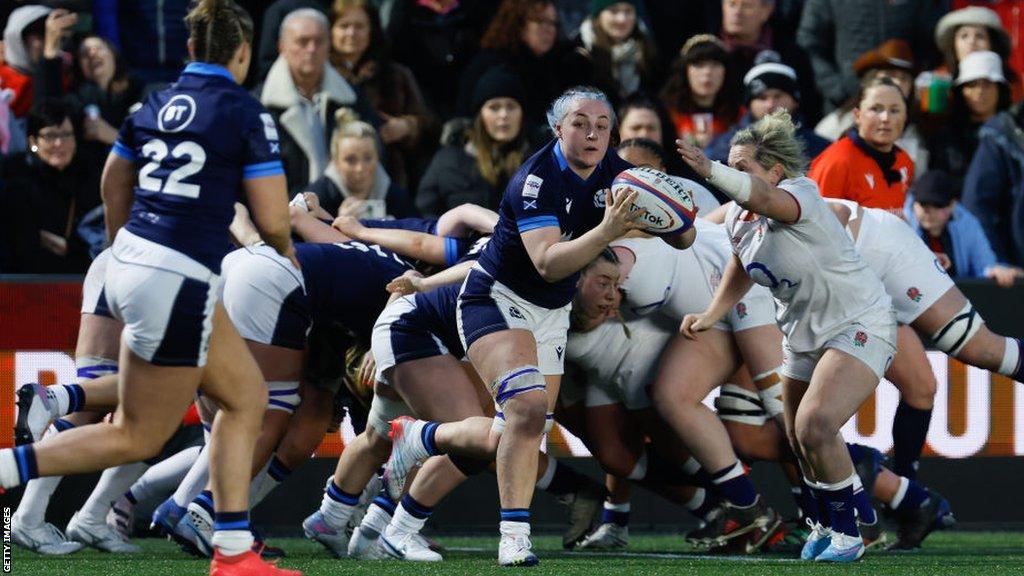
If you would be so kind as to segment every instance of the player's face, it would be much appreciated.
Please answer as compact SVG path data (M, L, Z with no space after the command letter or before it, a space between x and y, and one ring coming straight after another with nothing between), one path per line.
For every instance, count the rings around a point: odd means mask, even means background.
M539 9L534 8L532 14L528 17L522 30L520 39L527 48L534 54L538 56L545 54L551 50L556 40L558 22L556 9L553 4L548 4Z
M782 108L789 112L793 112L797 106L796 100L789 94L779 89L771 88L764 91L756 97L751 100L750 105L751 116L756 120L759 120L775 109Z
M728 165L735 169L758 177L767 182L772 186L776 186L781 179L781 169L777 166L770 169L765 169L755 158L756 150L754 146L748 145L739 145L731 147L728 159Z
M653 110L645 108L631 108L622 119L620 127L620 140L625 140L635 138L646 138L661 143L662 139L662 131L660 119Z
M955 30L954 37L954 48L956 59L959 62L967 55L972 52L979 51L991 50L991 42L987 27L982 26L972 25L962 25Z
M613 263L601 260L590 267L581 275L577 285L577 297L574 306L574 310L585 318L596 320L602 320L606 317L612 315L617 311L621 296L618 291L619 273L617 266Z
M102 87L106 87L108 82L112 79L115 72L115 58L107 43L97 37L87 37L80 46L78 53L78 63L84 78Z
M687 78L693 96L699 100L713 100L724 84L725 74L725 66L717 60L703 60L692 63L686 67Z
M907 110L905 101L900 92L891 86L880 85L869 89L860 103L853 111L855 121L860 137L871 146L883 152L888 152L898 138L902 135L906 119Z
M487 100L480 110L480 116L485 130L491 139L500 143L505 143L513 140L519 135L522 124L522 108L518 102L511 98L501 97Z
M598 24L611 39L615 43L625 42L632 35L637 24L637 16L635 6L626 2L618 2L601 11L598 17Z
M575 168L588 170L597 166L607 151L611 132L611 114L607 104L596 100L578 100L574 108L569 111L558 125L556 130L561 141L561 149L568 162Z
M289 23L283 32L280 41L280 51L288 65L290 71L294 76L303 77L312 77L322 74L327 60L327 34L319 22L311 18L299 18Z
M355 61L359 59L369 46L370 40L370 20L368 15L362 7L354 7L344 11L332 26L332 46L335 51L348 61Z
M638 167L648 167L663 171L665 168L661 158L648 149L635 146L624 148L619 148L618 153L621 158Z
M72 122L66 118L60 125L43 127L36 136L29 136L29 144L34 147L37 154L46 164L58 170L63 170L71 163L76 151L76 142Z
M971 116L977 120L986 120L997 113L999 94L998 84L987 79L978 79L961 85L963 98Z
M334 162L342 182L351 193L358 195L369 193L374 183L374 178L379 160L374 140L370 138L347 137L340 140Z

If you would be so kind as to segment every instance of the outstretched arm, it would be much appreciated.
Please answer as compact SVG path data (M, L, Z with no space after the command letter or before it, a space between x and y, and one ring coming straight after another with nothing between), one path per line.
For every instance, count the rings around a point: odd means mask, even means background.
M342 233L352 238L379 245L403 256L436 265L444 265L448 264L446 259L445 238L421 232L401 229L377 228L363 226L356 218L349 216L341 216L334 220L332 227Z

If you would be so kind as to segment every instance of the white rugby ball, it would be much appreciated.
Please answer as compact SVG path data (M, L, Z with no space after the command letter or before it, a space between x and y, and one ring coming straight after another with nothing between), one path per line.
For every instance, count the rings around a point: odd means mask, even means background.
M639 193L630 208L631 211L646 209L646 214L642 217L645 231L657 235L663 235L683 232L692 227L697 212L691 193L672 177L658 170L647 167L633 167L622 172L612 181L612 195L617 198L620 193L627 193L632 190Z

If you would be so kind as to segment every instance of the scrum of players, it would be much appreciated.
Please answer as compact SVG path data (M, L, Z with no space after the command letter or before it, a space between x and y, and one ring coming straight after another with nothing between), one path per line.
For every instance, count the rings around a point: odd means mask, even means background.
M904 222L886 212L824 199L805 169L789 115L777 112L735 135L727 165L710 162L698 148L677 142L689 176L671 181L683 207L678 228L652 236L641 219L643 186L611 190L616 177L635 166L662 171L666 152L647 139L608 146L616 118L604 94L582 86L553 101L547 116L554 138L526 162L509 184L497 213L467 204L432 220L362 221L328 215L309 192L284 205L279 168L264 142L249 142L239 191L200 206L226 221L236 248L225 255L197 248L139 213L162 211L161 196L135 191L136 207L110 230L119 240L93 263L84 283L76 384L19 388L16 449L0 451L3 488L28 484L11 526L15 543L43 554L69 554L87 545L109 552L138 553L130 538L137 500L162 497L151 524L193 554L213 557L212 574L293 574L257 560L283 554L252 534L246 513L286 480L347 413L357 433L324 486L322 504L301 523L303 532L337 558L441 561L444 549L420 534L435 507L471 475L492 474L500 490L499 564L522 567L539 563L530 543L530 506L536 488L551 493L568 508L563 544L568 549L603 550L627 547L630 491L637 484L686 509L699 523L684 539L702 550L743 554L786 550L808 561L853 562L869 548L914 549L933 531L954 524L949 502L914 478L892 472L876 449L844 443L839 431L886 374L907 394L927 366L918 332L951 357L1022 381L1021 342L994 334ZM171 378L186 368L195 385L166 405L182 406L136 448L79 457L75 467L55 463L60 455L141 415L140 378ZM95 490L63 532L45 521L45 509L63 474L105 469ZM105 187L130 180L151 115L176 94L160 93L123 130L108 166ZM606 473L603 485L539 450L555 421L581 439ZM798 515L784 521L749 480L750 462L775 462L792 487ZM213 56L184 73L200 89L238 98L221 71L241 64ZM192 397L208 443L175 453L163 449ZM259 406L240 405L230 385L256 374ZM183 361L179 340L202 331L199 358ZM139 275L162 266L186 278L176 294L163 289L171 277ZM252 447L251 453L226 450L230 431ZM231 465L250 485L240 490L224 470ZM166 314L197 316L198 325L166 320ZM885 535L881 511L898 527L896 536ZM710 189L733 201L720 207ZM249 208L234 202L244 190Z

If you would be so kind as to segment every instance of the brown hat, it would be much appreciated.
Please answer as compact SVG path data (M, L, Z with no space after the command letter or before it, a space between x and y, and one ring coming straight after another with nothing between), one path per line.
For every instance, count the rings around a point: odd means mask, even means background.
M853 64L853 69L858 77L862 77L871 70L878 69L899 69L913 73L915 69L914 58L909 44L904 39L890 39L874 49L861 55Z

